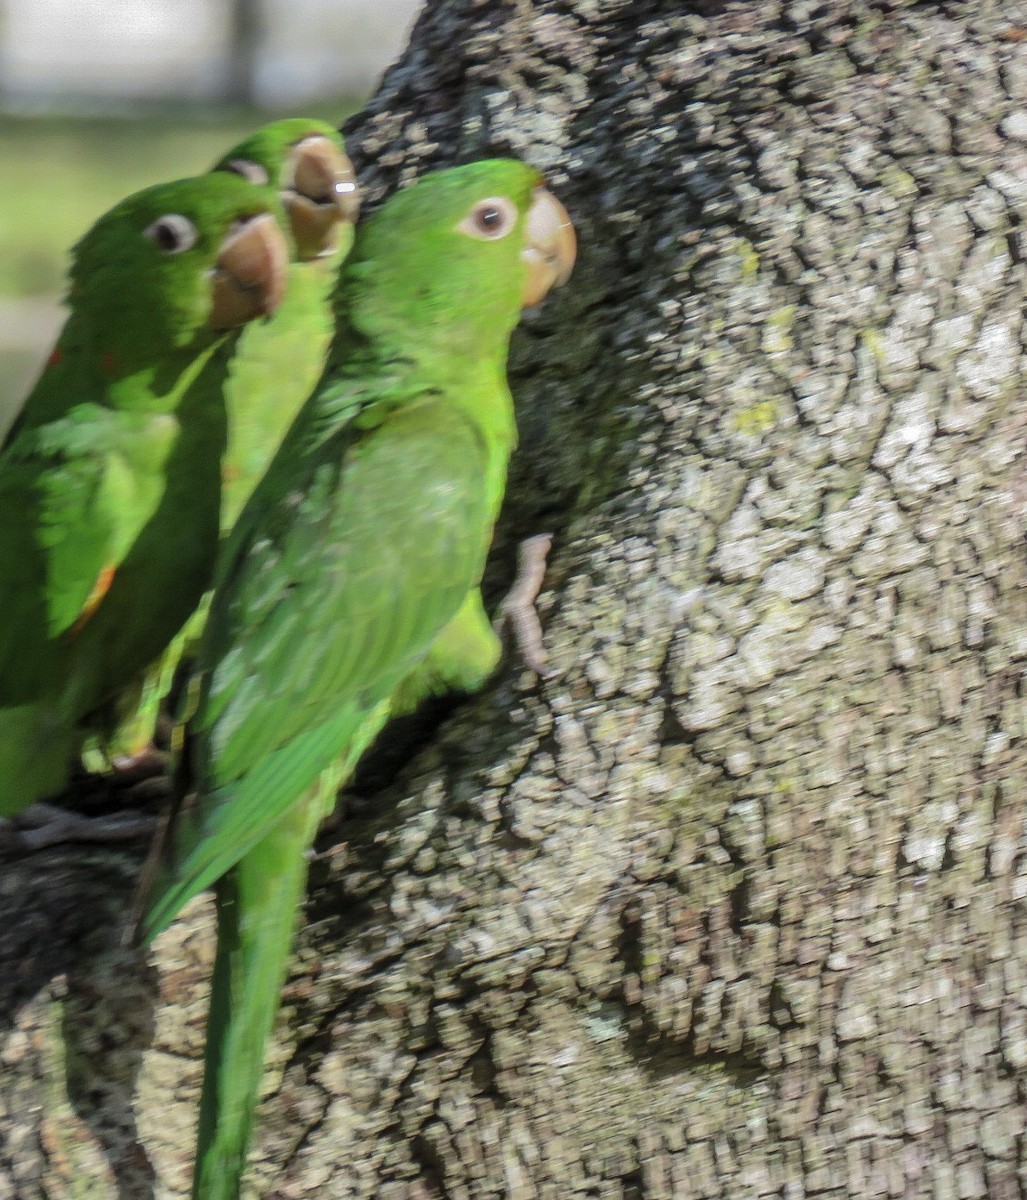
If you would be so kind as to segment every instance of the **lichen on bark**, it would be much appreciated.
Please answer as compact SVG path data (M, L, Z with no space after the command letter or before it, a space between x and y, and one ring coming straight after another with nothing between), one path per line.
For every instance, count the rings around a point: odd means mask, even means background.
M535 161L575 216L582 252L573 283L527 319L511 356L522 436L491 581L500 588L517 535L557 530L541 607L555 679L538 684L509 663L489 688L362 782L320 844L305 927L270 1069L249 1194L401 1200L564 1197L1022 1197L1027 959L1027 767L1024 332L1027 190L1027 8L1024 3L631 3L626 0L463 1L428 5L405 54L347 136L372 198L430 167L508 151ZM59 1085L76 1115L75 1187L108 1171L124 1198L184 1195L211 940L209 907L202 902L161 942L149 973L113 949L136 858L53 851L3 866L0 1197L72 1196L66 1148L45 1126Z

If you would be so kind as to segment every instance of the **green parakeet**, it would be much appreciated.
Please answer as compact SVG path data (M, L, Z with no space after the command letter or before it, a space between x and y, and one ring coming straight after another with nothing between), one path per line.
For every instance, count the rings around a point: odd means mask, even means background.
M431 644L426 655L389 695L388 716L398 716L413 710L425 699L452 691L472 692L480 689L497 666L501 653L501 642L485 610L478 584L464 598L456 613ZM566 283L576 257L576 234L564 207L551 199L533 204L527 216L524 258L527 275L522 305L529 308L540 302L552 287ZM519 574L528 561L538 564L538 579L528 587L533 601L551 541L550 535L540 535L522 544ZM509 611L527 665L542 674L545 670L544 651L527 644L532 636L516 628L520 610L531 605L521 599ZM531 607L532 622L537 629L538 622Z
M328 122L291 117L268 125L227 153L212 169L237 173L279 192L293 252L285 298L273 320L245 329L232 365L226 395L230 422L228 446L224 462L222 530L229 531L322 370L332 330L330 296L341 258L351 247L360 198L355 177L340 134Z
M179 781L182 798L159 861L139 932L152 939L199 890L217 880L218 933L193 1192L195 1200L234 1200L238 1195L263 1061L306 878L308 850L329 798L386 719L393 690L425 660L433 642L465 608L471 615L516 436L512 400L504 377L508 342L520 309L569 271L569 219L532 168L511 160L491 160L432 174L390 198L358 231L334 296L336 330L323 375L229 538L201 645Z
M259 187L271 187L281 197L281 219L292 248L285 299L272 320L249 326L241 336L225 390L228 413L228 443L223 459L221 529L229 531L322 369L331 333L330 292L340 261L350 247L359 204L355 175L338 132L327 122L306 118L289 118L270 123L226 153L211 169L236 173ZM152 740L161 702L168 691L181 657L199 636L206 614L203 604L155 665L120 698L115 714L106 714L106 723L119 725L114 735L101 738L106 755L131 759L143 752Z
M239 326L278 308L285 283L288 249L274 216L276 196L227 173L165 184L132 195L101 218L74 248L68 296L69 316L47 364L0 449L0 734L0 816L9 816L62 787L93 713L158 656L186 619L209 584L217 547L225 416L222 387Z

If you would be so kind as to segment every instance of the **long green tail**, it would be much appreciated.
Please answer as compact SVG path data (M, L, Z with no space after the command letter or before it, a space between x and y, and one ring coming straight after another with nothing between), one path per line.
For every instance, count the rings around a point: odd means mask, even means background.
M237 1200L263 1071L265 1046L276 1016L308 869L307 853L321 816L318 789L302 798L262 840L217 885L218 937L206 1041L205 1067L193 1188L193 1200Z
M266 1044L275 1020L308 873L308 853L321 821L331 812L339 788L387 718L387 705L381 704L359 730L346 755L322 773L318 781L217 884L217 946L206 1037L205 1064L192 1195L193 1200L238 1200L264 1065Z

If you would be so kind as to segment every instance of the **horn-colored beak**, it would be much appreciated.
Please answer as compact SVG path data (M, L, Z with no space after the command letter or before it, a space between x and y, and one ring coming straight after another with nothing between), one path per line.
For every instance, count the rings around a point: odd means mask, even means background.
M561 286L569 279L576 257L576 236L572 222L565 208L547 189L540 187L535 190L533 202L526 219L526 245L521 257L527 266L523 306L528 307L539 303L553 287Z
M297 143L293 153L291 180L287 181L282 194L282 201L289 217L299 259L305 261L329 254L339 245L341 224L355 224L359 209L359 191L351 161L327 137L313 134Z
M272 213L263 213L236 222L222 242L212 273L212 307L208 322L211 328L220 330L235 328L258 316L270 316L278 309L284 295L289 252L287 243Z

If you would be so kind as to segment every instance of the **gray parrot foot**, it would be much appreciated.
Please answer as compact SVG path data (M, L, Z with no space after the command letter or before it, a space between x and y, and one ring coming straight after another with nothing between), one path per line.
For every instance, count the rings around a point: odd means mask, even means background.
M547 556L552 544L552 534L545 533L526 539L520 543L518 550L518 568L513 584L499 605L493 627L498 635L509 627L525 665L541 678L549 678L554 674L548 666L541 625L534 603L544 580Z
M114 758L111 764L112 769L106 773L106 778L114 787L133 787L141 783L166 774L171 760L171 755L151 745L136 754Z
M134 840L151 835L156 827L156 818L147 814L130 811L101 816L90 817L46 804L39 803L31 806L15 817L0 820L0 840L8 842L17 848L34 851L54 845L71 842L113 843Z

